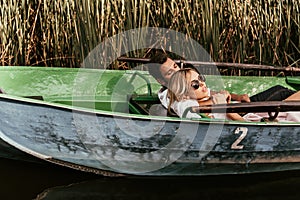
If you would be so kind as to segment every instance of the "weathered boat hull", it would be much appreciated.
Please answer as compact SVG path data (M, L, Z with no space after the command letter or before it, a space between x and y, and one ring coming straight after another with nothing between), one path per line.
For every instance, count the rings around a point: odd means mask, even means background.
M300 124L267 124L240 123L216 121L197 121L181 120L167 117L161 118L147 116L127 115L120 113L101 112L65 106L6 96L1 98L0 105L0 137L13 147L41 159L85 171L110 175L120 174L166 176L226 174L265 172L300 169Z

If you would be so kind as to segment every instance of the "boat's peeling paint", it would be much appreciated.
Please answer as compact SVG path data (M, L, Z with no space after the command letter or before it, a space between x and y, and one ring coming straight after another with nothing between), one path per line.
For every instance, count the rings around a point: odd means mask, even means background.
M0 102L0 130L3 139L13 146L35 156L48 160L54 160L80 166L86 171L91 169L116 173L125 173L129 171L122 171L126 166L132 175L135 168L139 170L138 165L147 167L155 165L161 168L152 171L142 172L138 170L136 174L151 175L195 175L256 172L268 170L272 171L298 168L300 164L299 160L300 140L300 124L282 128L273 124L269 126L250 125L245 129L237 124L213 124L217 126L222 126L222 131L220 136L210 148L205 149L202 145L210 124L206 123L183 121L179 124L177 121L143 120L81 112L60 108L17 101L3 98ZM195 126L196 133L193 139L186 137L179 138L174 145L167 149L164 148L176 137L182 125L189 127ZM247 130L246 136L238 144L243 145L243 149L232 149L232 145L241 135L234 133L238 130ZM132 129L142 128L144 132L137 131L134 135ZM162 149L164 153L155 154ZM185 132L186 136L192 132ZM181 156L174 159L177 154ZM273 168L266 167L277 165ZM155 126L147 126L150 124Z

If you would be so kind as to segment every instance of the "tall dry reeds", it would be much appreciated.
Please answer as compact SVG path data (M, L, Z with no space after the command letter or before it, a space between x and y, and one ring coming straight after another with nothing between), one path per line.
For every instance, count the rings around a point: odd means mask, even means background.
M1 4L0 11L0 59L1 65L32 65L51 66L78 67L91 50L105 39L126 30L144 27L165 27L183 33L200 43L210 54L214 61L270 64L278 66L300 66L300 0L267 0L263 1L241 0L175 0L158 1L152 0L32 0L8 1L0 0ZM127 41L115 41L113 45L115 49L119 49ZM144 51L136 51L127 54L131 56L143 56Z

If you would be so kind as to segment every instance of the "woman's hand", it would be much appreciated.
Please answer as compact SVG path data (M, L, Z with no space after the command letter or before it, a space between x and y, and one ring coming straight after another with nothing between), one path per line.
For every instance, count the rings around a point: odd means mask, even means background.
M230 102L230 94L227 92L223 92L221 93L217 93L213 95L212 96L212 100L213 104L227 104L228 102L227 98L228 100L228 97ZM241 121L245 121L239 114L235 113L226 113L227 118L233 120Z
M227 103L230 103L231 99L231 95L228 91L224 90L221 90L219 93L224 95Z
M213 104L225 104L227 103L227 99L225 98L227 98L225 94L219 93L215 93L217 94L212 95L212 100Z

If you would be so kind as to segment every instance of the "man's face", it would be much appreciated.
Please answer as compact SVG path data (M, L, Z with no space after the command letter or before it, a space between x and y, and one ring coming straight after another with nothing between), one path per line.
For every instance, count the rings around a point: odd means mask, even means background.
M169 81L171 77L174 73L175 72L179 70L180 69L179 67L172 59L168 58L167 58L166 62L165 62L160 66L160 70L161 74L164 79L164 80L166 83L166 85Z

